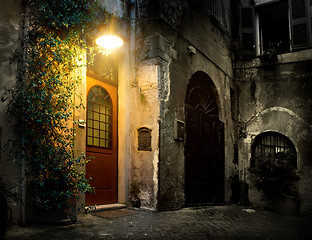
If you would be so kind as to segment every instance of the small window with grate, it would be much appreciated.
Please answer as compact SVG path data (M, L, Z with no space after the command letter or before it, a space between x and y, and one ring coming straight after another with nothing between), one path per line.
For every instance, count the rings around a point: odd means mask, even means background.
M257 136L253 144L252 153L252 163L251 161L252 166L255 170L259 169L260 164L266 159L274 155L283 155L290 159L292 167L297 169L297 165L296 150L293 144L290 139L283 135L279 133L275 132L267 132L261 134Z

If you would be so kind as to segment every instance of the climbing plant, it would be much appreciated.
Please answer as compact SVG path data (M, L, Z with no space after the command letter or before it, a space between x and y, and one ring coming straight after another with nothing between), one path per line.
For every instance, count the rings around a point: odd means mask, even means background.
M300 179L296 170L296 157L293 153L278 152L276 153L266 153L256 157L258 164L257 168L254 167L249 169L250 177L254 185L259 191L263 191L264 196L268 201L273 201L279 198L290 197L294 198L298 198L297 181Z
M11 100L8 106L8 113L13 117L16 135L20 136L19 141L26 164L26 172L32 181L32 187L33 199L37 206L47 209L62 209L68 206L70 199L78 199L81 193L91 192L92 189L80 168L86 164L86 159L83 153L77 155L74 151L76 125L74 121L74 113L83 108L82 100L77 88L81 83L83 70L86 66L86 53L90 56L89 62L96 51L93 46L89 45L88 41L100 27L108 23L113 17L102 8L96 0L24 0L23 3L25 19L23 24L24 36L20 50L15 55L13 61L18 62L20 70L15 88L6 91Z

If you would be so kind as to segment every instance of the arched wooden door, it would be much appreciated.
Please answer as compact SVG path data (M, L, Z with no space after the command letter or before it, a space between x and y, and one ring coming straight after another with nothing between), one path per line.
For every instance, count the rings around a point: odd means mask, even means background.
M215 96L215 88L209 76L202 72L197 72L192 77L188 86L186 101L186 125L185 160L185 189L186 205L224 204L224 126L223 122L219 120L218 113L218 108Z
M116 87L107 84L99 80L93 78L87 77L87 119L86 154L91 160L86 167L86 176L90 181L91 186L95 188L95 193L90 194L86 194L86 205L95 205L115 203L117 202L117 150L117 91Z

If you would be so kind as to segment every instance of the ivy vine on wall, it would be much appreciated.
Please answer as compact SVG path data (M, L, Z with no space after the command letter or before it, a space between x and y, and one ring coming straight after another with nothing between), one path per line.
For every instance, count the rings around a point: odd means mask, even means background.
M26 172L32 181L32 187L33 199L37 206L47 209L61 209L68 206L69 199L78 199L81 193L91 192L92 189L80 168L86 164L86 159L83 153L77 157L74 153L75 134L74 111L83 108L82 99L76 88L81 84L83 67L86 67L86 53L94 53L94 48L88 45L86 40L92 37L99 27L108 23L114 17L109 14L94 0L23 0L24 12L24 37L19 52L17 52L13 61L18 62L20 70L15 88L8 91L6 96L10 96L10 102L8 106L8 112L14 121L16 135L20 137L19 141L26 163Z

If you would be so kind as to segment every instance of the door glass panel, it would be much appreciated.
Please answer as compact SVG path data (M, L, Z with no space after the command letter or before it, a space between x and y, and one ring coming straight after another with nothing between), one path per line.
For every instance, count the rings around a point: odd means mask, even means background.
M100 98L97 94L94 99L94 102L99 103L100 103Z
M106 113L106 107L104 105L100 105L100 112L102 113ZM104 101L103 102L104 104Z
M105 140L104 139L100 139L100 147L106 147Z
M99 91L100 87L98 86L92 88L93 95L98 95L99 93Z
M98 138L94 138L93 141L94 146L99 146L99 139Z
M112 113L111 109L112 107L112 103L111 98L105 89L98 86L93 86L88 95L88 107L87 112L88 117L87 126L87 143L89 146L93 146L105 148L111 148L112 144L111 145L112 137L111 131L112 119Z
M88 131L90 129L92 133L93 124L93 120L91 120L92 118L88 120L88 128L89 126Z
M104 105L105 104L105 100L102 98L100 98L100 104Z
M97 121L95 121L93 125L94 129L99 129L100 127L100 123Z
M91 136L92 134L92 129L90 127L88 130L88 136Z
M90 110L88 113L88 118L91 119L92 117L92 112Z
M93 109L95 112L99 112L99 105L97 104L93 104Z
M94 97L94 96L93 92L90 92L88 96L88 100L92 100Z
M100 121L102 122L106 122L105 119L105 115L101 114L100 117Z
M88 102L88 108L89 110L93 110L93 103L92 102ZM90 114L92 113L91 111ZM92 99L93 99L93 98L92 97Z

